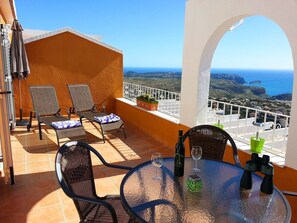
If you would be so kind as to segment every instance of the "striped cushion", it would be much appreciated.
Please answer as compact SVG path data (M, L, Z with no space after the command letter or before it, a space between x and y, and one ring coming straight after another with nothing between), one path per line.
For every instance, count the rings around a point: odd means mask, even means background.
M72 120L65 120L67 121L62 121L52 122L51 124L53 128L58 129L66 129L70 128L77 127L81 126L81 122L80 121Z

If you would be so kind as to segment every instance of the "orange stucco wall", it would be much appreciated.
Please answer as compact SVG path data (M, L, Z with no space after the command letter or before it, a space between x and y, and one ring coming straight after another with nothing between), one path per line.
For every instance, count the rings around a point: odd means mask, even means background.
M23 111L23 116L29 116L29 112L33 109L29 89L29 85L52 85L55 87L60 107L64 109L71 107L71 101L66 84L74 84L85 83L89 85L95 104L104 104L109 112L115 110L115 97L122 97L123 75L123 54L92 42L79 36L69 32L65 32L60 34L32 42L25 45L31 72L26 80L21 80L21 88ZM15 102L17 117L19 114L19 93L18 80L13 80L14 93L15 97Z
M133 125L138 126L146 133L167 146L172 149L172 154L174 154L174 148L177 141L178 135L178 130L182 129L186 132L189 128L189 127L174 123L166 120L149 112L144 111L136 106L130 105L117 99L116 104L116 112L128 122L126 123ZM274 165L274 183L279 189L284 190L293 191L297 191L297 171L293 169L286 167L281 167ZM293 215L291 222L297 222L297 197L288 197L292 210ZM239 151L239 158L242 165L244 166L246 161L250 159L250 155L242 151ZM234 163L231 148L226 150L224 160L231 163ZM189 156L189 151L186 151L186 155Z
M147 112L140 108L136 106L132 106L128 104L118 100L116 102L116 111L119 115L125 119L131 124L137 126L143 130L147 134L164 144L170 147L174 148L178 135L178 130L181 129L187 130L188 128L185 126L180 125L166 120L149 112Z

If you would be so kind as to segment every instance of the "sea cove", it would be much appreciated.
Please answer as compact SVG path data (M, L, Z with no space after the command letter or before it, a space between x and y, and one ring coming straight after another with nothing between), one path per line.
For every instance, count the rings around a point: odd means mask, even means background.
M263 87L266 89L266 93L270 96L274 96L280 94L290 94L292 93L293 85L293 81L294 71L292 70L273 70L257 69L259 70L254 69L248 70L250 69L213 69L212 68L211 73L218 73L237 74L243 77L247 83L254 81L260 80L262 82L260 83L254 84L251 86L258 86Z

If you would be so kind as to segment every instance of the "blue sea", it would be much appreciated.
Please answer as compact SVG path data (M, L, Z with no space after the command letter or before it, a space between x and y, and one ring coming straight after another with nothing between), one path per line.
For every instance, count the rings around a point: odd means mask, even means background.
M235 69L219 68L211 69L211 73L236 74L242 76L245 80L248 86L258 86L266 88L266 93L271 96L288 93L292 93L293 83L293 70L276 70L254 69ZM183 70L180 68L149 68L129 67L125 67L124 72L132 71L140 73L153 72L180 72ZM250 85L248 82L255 81L260 79L261 83L257 84Z

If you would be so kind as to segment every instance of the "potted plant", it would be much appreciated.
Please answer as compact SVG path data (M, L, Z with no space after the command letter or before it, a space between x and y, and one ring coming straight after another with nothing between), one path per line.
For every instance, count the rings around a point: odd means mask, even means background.
M146 95L141 95L136 98L137 100L137 106L138 106L151 111L157 110L158 106L158 102L155 98L148 94L144 94Z

